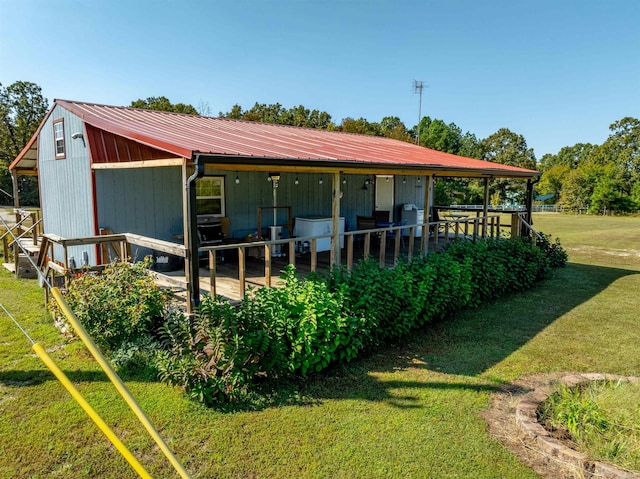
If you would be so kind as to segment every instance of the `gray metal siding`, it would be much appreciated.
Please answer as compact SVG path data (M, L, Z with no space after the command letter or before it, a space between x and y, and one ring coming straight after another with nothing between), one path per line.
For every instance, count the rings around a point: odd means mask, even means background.
M273 206L273 193L272 184L267 179L268 173L238 172L240 183L235 184L236 172L207 170L207 175L216 176L225 176L226 216L230 217L232 238L242 238L257 231L257 206ZM292 206L292 217L304 217L315 216L330 217L332 209L332 183L333 179L331 175L282 173L277 192L277 205L282 206ZM364 175L346 175L347 184L341 184L343 195L341 202L341 214L346 220L347 230L356 230L356 215L371 215L374 205L374 185L369 185L366 191L362 189L366 179L373 177ZM263 220L263 227L272 223L271 212L265 212ZM286 223L286 218L284 212L279 212L278 223ZM294 184L297 176L299 184ZM324 184L319 184L321 177Z
M396 200L395 204L394 221L400 221L401 217L400 211L404 204L412 204L416 205L418 209L423 209L425 189L427 184L427 181L425 177L401 176L395 176L395 196ZM421 181L418 183L418 177ZM402 182L406 179L406 183Z
M96 170L96 194L98 206L98 223L100 228L107 228L116 233L134 233L153 238L177 242L175 235L183 234L183 221L182 176L181 167L157 167L155 168L114 169ZM140 259L151 252L147 249L140 248L140 250L132 250L133 259Z
M41 130L39 137L38 153L40 194L44 228L45 233L52 233L68 238L90 236L95 235L91 174L88 149L82 138L72 139L72 133L83 133L83 123L81 119L61 107L57 106ZM65 159L56 159L53 129L53 121L64 118ZM79 246L69 248L69 255L74 257L77 265L81 265L84 252L88 255L90 264L96 264L95 246ZM58 247L55 252L56 259L62 259L62 251Z

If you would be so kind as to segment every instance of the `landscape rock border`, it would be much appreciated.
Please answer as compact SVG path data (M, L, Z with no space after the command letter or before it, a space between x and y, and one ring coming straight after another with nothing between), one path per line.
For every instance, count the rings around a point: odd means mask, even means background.
M587 373L553 373L534 375L522 378L509 385L501 392L494 396L491 408L482 415L488 423L490 433L496 437L526 464L544 477L551 479L582 479L586 478L621 479L640 479L640 474L624 470L607 463L591 460L588 456L573 449L565 442L552 436L537 420L536 412L540 403L547 399L555 390L554 386L560 383L573 387L590 381L617 380L636 383L640 381L638 377L609 374Z

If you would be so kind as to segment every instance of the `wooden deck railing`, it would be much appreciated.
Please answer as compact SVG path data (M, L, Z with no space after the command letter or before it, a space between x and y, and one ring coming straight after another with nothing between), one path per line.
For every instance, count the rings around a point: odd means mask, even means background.
M200 247L199 252L208 254L210 275L210 295L217 295L218 254L232 250L237 251L238 263L238 288L241 299L245 295L247 270L246 260L248 247L263 249L265 285L270 287L273 267L272 250L286 250L288 264L296 266L296 253L300 252L300 245L309 243L310 271L316 271L318 263L317 241L324 238L331 238L330 265L336 264L334 253L334 242L344 239L346 254L345 266L349 269L353 268L356 238L362 241L362 257L370 257L374 240L378 245L378 261L383 267L387 262L387 241L394 240L393 257L393 264L397 263L402 252L410 260L415 254L438 250L450 242L463 239L474 240L484 237L502 237L502 228L509 225L502 225L499 215L481 216L439 221L422 224L399 225L340 233L336 236L329 234L310 237L294 237L276 240L269 240ZM406 251L401 251L401 245L404 239L408 240Z
M66 285L74 273L103 270L109 264L109 258L102 258L102 263L97 265L84 265L79 267L70 263L68 248L75 246L105 244L114 244L119 260L126 261L130 258L132 245L148 248L161 252L181 257L186 257L186 249L183 245L130 233L74 238L64 238L54 234L47 234L43 236L37 266L43 273L44 277L48 279L50 284L55 284L56 273L64 277ZM55 258L54 244L62 247L63 253L62 259Z
M318 270L318 241L324 238L331 238L329 265L336 264L334 241L344 242L340 260L349 269L353 268L355 257L369 257L376 253L380 265L396 264L402 255L410 260L415 255L439 250L451 241L466 240L474 241L479 238L509 236L509 234L519 236L524 219L518 214L513 214L511 224L501 221L500 215L478 216L410 225L398 225L341 233L335 236L331 234L307 237L296 237L281 239L216 245L199 248L199 253L208 255L210 275L210 294L217 295L218 255L226 251L236 251L238 260L238 297L244 297L247 285L247 257L249 248L261 249L264 266L264 284L270 287L274 265L273 250L285 252L285 263L295 265L303 244L308 244L308 257L309 271ZM51 234L43 235L38 266L53 285L57 275L63 275L66 284L75 273L86 271L98 271L104 269L109 258L103 258L103 264L92 266L77 266L70 263L68 248L83 245L111 244L120 259L130 258L131 244L184 258L188 255L184 245L133 234L127 233L77 238L64 238ZM54 245L62 247L62 258L55 258ZM394 248L389 248L391 241Z

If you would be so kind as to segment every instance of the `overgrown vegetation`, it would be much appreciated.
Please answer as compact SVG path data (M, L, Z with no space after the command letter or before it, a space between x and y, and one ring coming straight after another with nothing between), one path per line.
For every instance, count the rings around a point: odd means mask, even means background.
M146 273L151 264L151 258L131 265L127 263L114 263L108 266L102 274L84 274L70 282L65 298L94 341L107 351L115 351L124 344L130 344L152 334L161 325L166 297L154 283L153 278ZM54 314L63 324L63 330L73 333L54 301L51 306Z
M639 471L640 467L640 403L640 384L617 381L595 381L575 387L560 385L557 391L541 404L538 410L539 420L548 428L559 429L567 431L580 450L586 453L592 458L611 462L624 468Z
M115 365L129 372L150 375L157 370L163 382L180 387L191 397L209 405L224 400L232 401L243 395L258 378L302 377L319 372L333 364L349 362L363 351L405 336L429 322L443 318L467 306L477 306L483 301L528 288L547 274L550 262L547 253L527 239L507 240L488 239L476 242L454 242L443 252L401 262L393 269L383 267L375 260L360 261L353 270L335 269L326 276L313 275L304 280L299 278L293 266L285 268L279 287L254 289L237 308L221 298L206 297L191 318L178 311L162 314L166 299L146 272L150 265L148 259L134 265L112 264L101 275L87 274L71 282L65 297L91 336L110 354ZM53 306L57 317L65 317ZM562 250L557 243L554 251Z

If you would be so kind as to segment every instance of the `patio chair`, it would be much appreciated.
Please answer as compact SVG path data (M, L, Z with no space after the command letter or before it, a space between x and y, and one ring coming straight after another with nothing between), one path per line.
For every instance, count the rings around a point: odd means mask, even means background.
M385 224L385 225L390 223L390 211L388 210L375 210L377 211L373 211L373 218L375 219L375 223L376 225L381 224Z
M359 215L356 217L357 221L357 231L375 229L377 228L375 218L372 216L361 216ZM364 243L364 235L357 235L357 243ZM376 237L378 235L373 235Z

